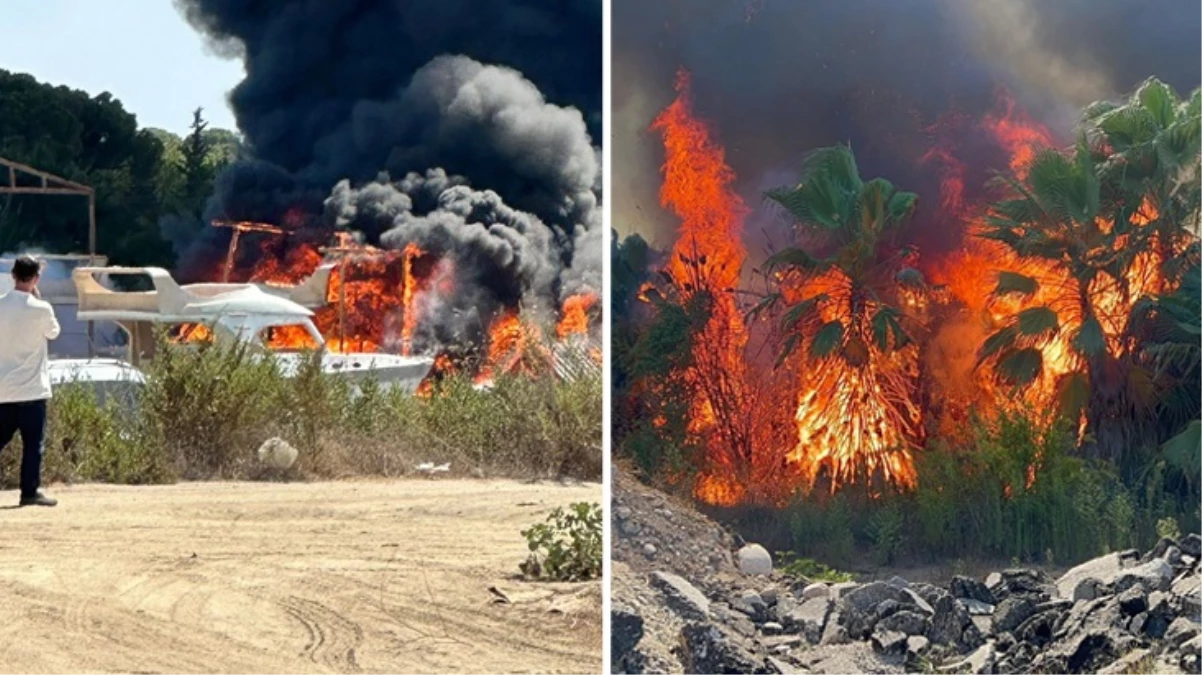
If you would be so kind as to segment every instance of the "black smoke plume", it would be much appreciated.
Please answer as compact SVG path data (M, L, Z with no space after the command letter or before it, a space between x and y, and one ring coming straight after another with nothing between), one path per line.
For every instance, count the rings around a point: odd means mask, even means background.
M252 157L224 170L203 217L299 224L302 229L338 227L365 232L369 242L400 248L411 241L459 258L458 275L470 266L482 298L505 303L534 297L551 301L587 286L600 289L600 160L594 141L601 133L601 0L338 0L176 0L177 7L220 53L243 60L247 76L228 96ZM229 232L192 224L164 222L178 247L183 274L211 268L225 248Z
M1128 92L1149 76L1156 76L1186 94L1202 82L1202 10L1199 3L1170 0L734 0L613 0L613 84L614 226L621 234L639 230L661 248L671 243L677 220L657 206L661 139L646 130L656 114L672 100L674 71L682 67L691 71L695 112L712 126L739 178L738 191L756 211L747 222L749 253L757 255L755 243L770 239L782 244L785 227L763 207L763 190L795 182L805 152L839 142L851 144L864 176L882 176L921 196L918 242L930 249L949 244L934 213L939 201L939 167L916 162L932 144L930 128L949 110L976 120L992 109L1000 85L1035 119L1062 135L1070 135L1081 106ZM983 170L966 178L968 197L979 196L989 169L1005 169L1006 154L966 125L958 137L959 150Z

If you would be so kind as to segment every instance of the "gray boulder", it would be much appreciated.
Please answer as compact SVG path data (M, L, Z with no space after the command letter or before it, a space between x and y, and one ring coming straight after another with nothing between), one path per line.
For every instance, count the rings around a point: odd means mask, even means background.
M669 606L681 616L686 619L705 620L709 618L710 610L710 602L703 593L682 577L668 572L656 571L651 574L651 585L663 593Z
M629 661L637 646L644 634L644 622L641 616L630 611L615 609L611 611L611 661L616 664L624 664Z
M787 630L795 631L803 634L811 644L818 644L822 637L830 612L832 604L828 598L812 598L803 602L785 617L782 623Z
M971 599L989 605L996 605L997 601L988 587L983 583L969 577L956 575L952 579L948 588L953 596L959 599Z
M684 646L681 660L686 672L693 673L742 673L769 674L779 672L774 668L770 668L763 658L758 657L743 644L742 640L716 625L698 622L690 622L681 630Z
M1036 613L1037 602L1028 596L1011 596L1001 601L997 606L993 615L992 625L994 633L1010 632Z

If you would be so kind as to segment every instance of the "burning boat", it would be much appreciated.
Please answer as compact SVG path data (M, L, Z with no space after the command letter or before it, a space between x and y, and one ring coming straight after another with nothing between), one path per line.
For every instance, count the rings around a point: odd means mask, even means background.
M78 300L78 318L82 321L112 321L128 336L127 360L137 368L155 357L154 331L157 325L170 327L184 340L203 338L218 344L249 344L257 353L274 355L286 375L296 373L307 349L320 350L324 370L328 373L357 380L373 378L383 386L413 393L434 365L433 358L375 353L334 353L326 349L326 340L313 322L314 312L309 308L325 298L330 269L323 266L302 284L287 286L247 283L218 283L178 284L165 269L153 267L77 267L72 274ZM115 277L150 279L153 290L119 291L101 282Z

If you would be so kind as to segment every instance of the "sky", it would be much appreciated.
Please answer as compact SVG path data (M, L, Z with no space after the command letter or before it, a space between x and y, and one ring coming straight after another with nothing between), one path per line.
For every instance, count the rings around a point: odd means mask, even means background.
M186 134L195 108L203 107L211 128L235 129L236 125L224 95L244 77L241 61L220 58L206 47L201 36L187 24L170 0L0 0L0 69L31 74L40 81L80 89L94 95L108 91L136 116L140 127L159 127L181 135Z

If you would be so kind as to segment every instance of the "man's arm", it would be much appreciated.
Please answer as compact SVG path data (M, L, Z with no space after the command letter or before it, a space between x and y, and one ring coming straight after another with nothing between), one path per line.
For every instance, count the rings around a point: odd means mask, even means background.
M44 332L45 339L50 340L54 340L59 336L61 329L60 325L56 318L52 307L48 305L45 309Z

